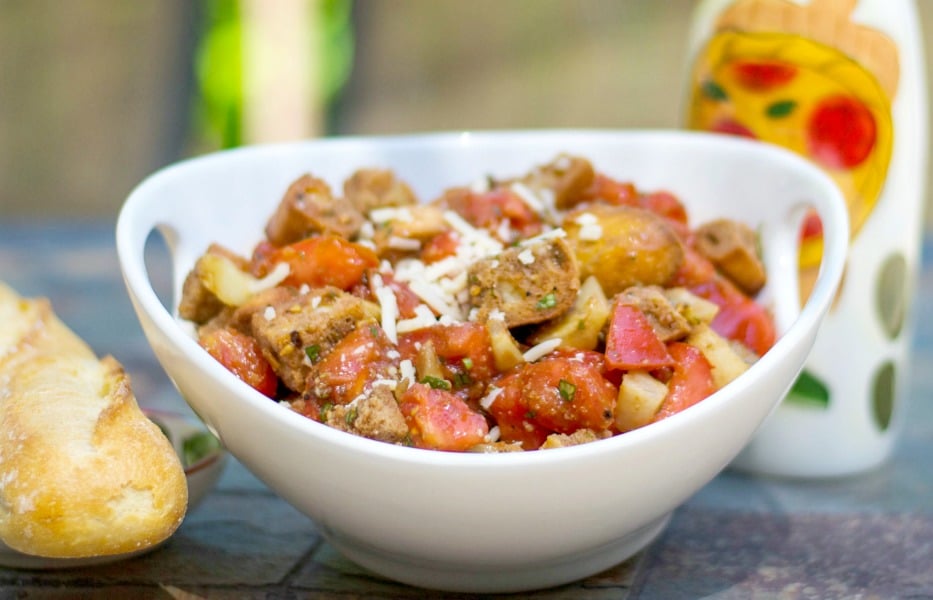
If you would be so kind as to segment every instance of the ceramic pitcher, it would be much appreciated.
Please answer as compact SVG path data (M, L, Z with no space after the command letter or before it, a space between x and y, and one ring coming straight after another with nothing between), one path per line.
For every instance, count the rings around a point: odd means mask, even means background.
M927 104L921 33L914 0L700 0L695 10L691 34L685 113L687 127L739 135L787 147L820 165L842 189L850 214L850 250L843 282L809 361L792 390L733 466L779 476L824 477L863 472L886 462L903 421L908 390L912 305L920 255L927 160ZM804 302L821 263L821 230L818 216L807 219L801 230L799 295Z

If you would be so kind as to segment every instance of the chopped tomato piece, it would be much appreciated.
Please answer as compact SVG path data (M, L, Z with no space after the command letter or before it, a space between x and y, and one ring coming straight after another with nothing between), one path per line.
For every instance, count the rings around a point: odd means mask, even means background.
M387 373L390 367L397 367L397 360L388 358L393 346L381 328L374 324L367 323L361 325L345 337L323 356L316 360L309 357L313 364L308 379L306 395L315 399L321 403L346 404L371 388L373 382L378 379L388 377Z
M506 442L519 442L524 450L537 450L545 441L550 432L533 420L523 397L523 378L518 370L500 378L494 382L495 387L501 390L496 397L489 410L499 428L499 440Z
M606 363L605 357L601 352L564 347L558 347L549 354L544 360L549 360L557 358L569 359L578 362L582 362L597 370L599 374L605 377L608 372L608 366Z
M679 269L670 282L670 286L684 286L689 287L707 282L716 276L716 269L712 262L696 250L689 244L685 244L684 258Z
M323 235L308 238L281 248L270 255L268 259L272 264L284 262L290 266L290 273L283 283L297 287L304 284L314 287L330 285L347 291L361 281L366 271L378 265L378 258L372 250L364 246L353 243L334 235Z
M487 192L474 193L467 190L447 197L450 208L474 226L486 229L496 235L504 220L508 222L508 226L522 238L534 236L542 231L542 221L540 216L517 194L506 188L495 188ZM502 242L512 242L510 238Z
M773 320L764 307L760 305L740 291L736 286L721 276L715 276L708 281L691 286L690 290L695 294L717 304L721 308L710 325L714 330L726 338L741 342L750 349L760 356L770 349L776 338L776 332Z
M474 411L462 400L452 393L441 389L435 389L427 385L417 383L408 387L400 399L399 407L409 427L412 442L416 447L430 449L452 451L464 451L484 441L485 437L489 433L487 421L482 415Z
M675 362L672 375L668 383L668 392L653 420L658 421L681 411L693 405L707 397L715 391L715 386L712 379L711 366L700 350L683 342L673 342L668 345L668 349Z
M580 429L607 430L613 423L613 410L618 392L616 386L605 379L594 365L575 358L555 357L521 365L518 370L499 380L495 385L503 390L488 409L500 427L500 439L510 442L520 442L525 449L537 449L550 433L570 434Z
M592 184L584 191L582 201L600 201L615 205L620 205L638 207L649 210L671 221L678 233L686 236L687 230L687 213L685 207L675 195L666 191L660 191L643 194L630 182L619 182L601 174L597 174Z
M390 273L380 273L380 276L385 286L392 290L395 296L400 318L406 319L416 317L415 308L423 302L420 297L415 294L405 282L396 280ZM372 295L375 296L374 290Z
M630 182L619 182L601 173L597 173L592 184L583 192L583 201L595 201L600 200L615 205L638 206L638 202L639 194L634 184Z
M641 310L634 306L616 302L613 308L606 340L605 352L607 365L611 368L625 370L654 370L673 364L673 360L664 344L655 332L647 318Z
M453 230L448 230L434 236L424 244L420 257L424 263L430 264L456 254L460 241L460 236Z
M661 216L678 225L677 229L684 237L688 231L687 227L688 217L686 209L682 202L673 194L663 190L645 194L639 198L639 205Z
M496 372L488 331L483 324L475 322L467 322L448 325L438 325L399 335L398 348L402 358L414 360L421 345L431 341L438 356L442 359L445 378L452 383L455 392L461 392L471 399L476 399L484 392L485 384Z
M612 424L613 410L618 392L615 386L602 377L597 369L582 361L564 358L551 358L524 365L522 376L524 380L523 397L532 420L544 428L554 432L568 434L583 428L599 431L606 430Z
M251 337L232 329L223 328L214 330L200 337L199 343L206 351L226 368L239 378L264 395L274 398L278 385L278 378L271 366L262 353L258 341Z
M253 275L257 277L264 277L274 265L271 261L271 258L278 249L277 247L267 240L262 240L254 247L250 264L250 270Z

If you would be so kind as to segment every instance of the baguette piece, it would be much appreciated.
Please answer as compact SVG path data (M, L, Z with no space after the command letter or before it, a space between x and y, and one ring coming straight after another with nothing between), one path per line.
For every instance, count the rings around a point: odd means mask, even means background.
M91 348L56 317L47 299L26 300L0 281L0 539L10 547L26 554L59 558L74 558L120 554L142 550L167 539L182 522L187 506L187 484L180 459L162 432L140 411L132 392L127 374L112 356L98 360Z

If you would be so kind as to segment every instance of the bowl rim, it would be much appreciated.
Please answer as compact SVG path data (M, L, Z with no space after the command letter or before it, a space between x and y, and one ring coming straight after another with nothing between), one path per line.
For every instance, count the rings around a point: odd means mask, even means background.
M126 286L137 304L184 356L232 394L261 411L282 426L319 438L343 452L352 452L373 458L447 468L496 465L507 466L542 466L625 450L654 438L676 436L681 429L730 403L754 378L760 378L814 330L831 303L843 271L848 242L848 216L840 190L824 172L804 158L775 145L725 135L685 130L657 129L572 129L431 131L418 133L338 136L315 139L252 145L217 151L179 161L158 170L144 179L131 191L119 213L116 226L117 253ZM233 157L296 151L305 147L323 146L335 149L363 144L397 147L427 145L471 145L551 139L566 136L581 136L595 140L619 140L629 144L650 140L715 147L729 147L761 155L782 168L798 170L824 192L823 202L828 213L823 218L826 230L823 265L812 293L795 318L775 342L774 346L738 379L687 410L641 428L590 443L542 451L486 454L437 451L390 444L349 434L309 419L270 399L235 377L214 360L184 331L181 322L163 306L152 286L141 254L147 239L133 239L140 206L150 201L149 190L163 181ZM158 224L150 223L149 235Z

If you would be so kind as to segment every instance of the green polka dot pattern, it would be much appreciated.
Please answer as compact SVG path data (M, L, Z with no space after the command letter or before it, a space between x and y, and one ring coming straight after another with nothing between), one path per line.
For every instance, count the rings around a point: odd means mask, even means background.
M883 263L877 285L876 294L877 308L882 326L886 335L891 339L895 339L899 336L904 322L905 314L907 308L906 285L907 264L902 254L892 254Z

